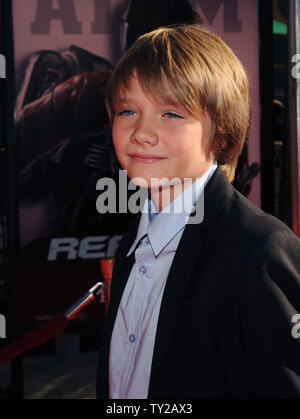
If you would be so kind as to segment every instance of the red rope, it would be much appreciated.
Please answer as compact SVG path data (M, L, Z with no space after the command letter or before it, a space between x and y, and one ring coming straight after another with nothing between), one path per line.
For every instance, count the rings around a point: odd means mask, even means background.
M38 327L0 350L0 365L4 364L16 357L32 348L39 346L43 344L55 336L62 333L66 327L69 321L64 315L59 315L45 324Z

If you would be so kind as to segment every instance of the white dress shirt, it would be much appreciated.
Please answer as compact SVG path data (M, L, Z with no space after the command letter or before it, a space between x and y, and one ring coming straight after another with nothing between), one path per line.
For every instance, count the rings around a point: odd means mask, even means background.
M117 314L110 345L109 370L109 395L111 399L147 399L155 338L160 307L165 285L173 260L174 256L186 224L195 203L209 179L217 168L217 164L215 161L205 174L196 180L196 192L194 201L184 203L183 212L179 213L169 211L172 206L176 206L185 195L190 196L187 188L182 194L176 197L174 201L160 213L150 222L148 210L150 204L152 212L157 212L152 200L150 202L146 199L140 221L136 238L127 256L135 251L135 261L124 290Z

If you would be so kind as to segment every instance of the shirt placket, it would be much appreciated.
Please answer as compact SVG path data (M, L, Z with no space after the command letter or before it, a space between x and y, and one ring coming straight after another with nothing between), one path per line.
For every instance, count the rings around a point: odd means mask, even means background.
M150 261L153 256L151 246L144 241L143 246L136 249L135 256L136 261L135 264L135 279L133 289L126 312L128 313L126 320L128 327L127 346L128 348L127 359L124 363L124 370L122 375L126 378L124 385L123 398L125 398L127 389L133 370L136 354L140 340L140 332L146 309L149 295L149 286L151 265Z

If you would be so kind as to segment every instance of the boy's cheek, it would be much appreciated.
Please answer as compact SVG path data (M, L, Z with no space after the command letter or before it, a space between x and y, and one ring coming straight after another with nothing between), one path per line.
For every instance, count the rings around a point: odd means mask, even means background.
M117 152L117 155L119 162L123 169L124 171L125 169L128 173L128 177L131 171L131 164L130 159L127 155L123 153L124 154L120 153L119 156Z
M125 153L125 149L124 144L121 140L120 136L115 136L117 135L113 136L113 142L114 148L118 156L120 156Z
M126 146L127 148L128 141L126 141L126 137L120 133L112 133L113 137L113 144L116 152L121 154L121 153L125 154Z

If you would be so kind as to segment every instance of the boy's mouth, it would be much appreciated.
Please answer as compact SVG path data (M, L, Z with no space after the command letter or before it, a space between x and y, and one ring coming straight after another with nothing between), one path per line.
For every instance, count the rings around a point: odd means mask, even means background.
M138 163L153 163L161 161L165 159L165 157L162 157L154 155L141 153L132 153L127 155L135 162Z

